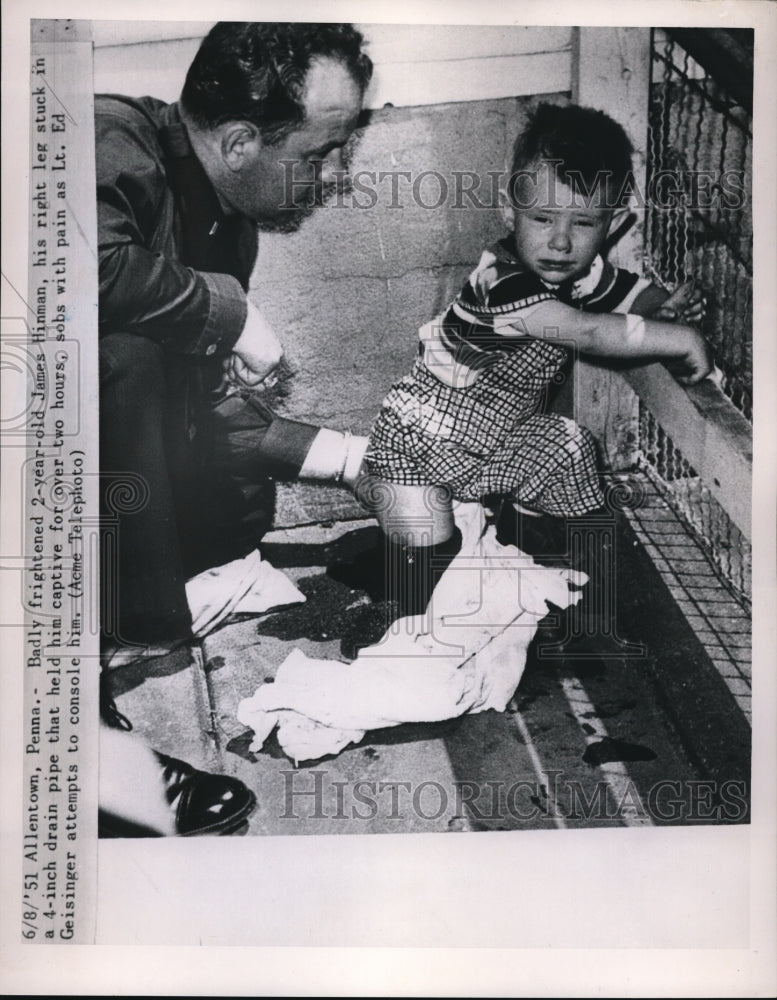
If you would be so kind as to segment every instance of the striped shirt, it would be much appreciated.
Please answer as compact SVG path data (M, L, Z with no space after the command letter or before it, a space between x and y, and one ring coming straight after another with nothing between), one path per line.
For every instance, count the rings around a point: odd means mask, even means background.
M484 252L478 265L455 300L445 311L419 330L419 354L425 367L443 383L461 389L474 384L482 371L499 363L505 354L526 350L533 340L527 333L524 322L529 309L545 301L557 300L589 312L626 312L649 282L631 272L616 268L598 256L585 276L556 285L550 285L517 262L505 240Z

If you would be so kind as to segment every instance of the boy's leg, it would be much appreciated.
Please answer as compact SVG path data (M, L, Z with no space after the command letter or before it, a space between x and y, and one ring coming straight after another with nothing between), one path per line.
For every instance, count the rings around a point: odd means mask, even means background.
M512 437L509 443L490 465L487 474L488 485L495 492L511 493L516 499L516 506L506 504L497 529L497 538L505 544L514 544L541 564L570 567L585 572L589 578L582 602L565 617L566 626L576 633L612 632L614 625L616 579L615 552L615 512L605 504L599 481L594 441L590 433L567 418L551 415L540 415L526 422Z
M373 478L365 487L369 492L369 503L386 537L394 543L410 548L426 548L444 543L452 537L455 527L450 494L444 487L424 485L402 485ZM359 495L365 495L363 489Z
M382 482L380 486L388 501L376 514L386 540L385 553L386 585L390 600L395 600L401 617L422 614L426 609L436 582L461 548L461 535L454 522L450 495L444 488L429 486L407 486Z
M513 493L518 503L529 511L542 513L558 518L582 516L602 507L604 498L601 490L595 443L589 431L567 418L553 415L539 415L529 419L515 430L503 447L490 461L483 477L494 492Z
M459 551L461 544L461 534L454 521L450 497L447 491L438 487L399 485L372 477L361 485L358 495L363 504L374 513L384 534L381 552L371 554L376 566L372 569L381 575L385 614L378 616L365 614L365 628L342 646L346 655L354 656L359 649L376 643L396 619L424 614L437 581Z
M492 456L482 475L481 488L484 493L509 495L515 499L515 509L505 506L497 534L502 542L515 544L528 554L543 560L562 560L568 565L567 525L575 519L588 517L594 512L603 512L604 498L600 487L594 442L590 433L567 418L554 415L537 415L516 428L500 450Z

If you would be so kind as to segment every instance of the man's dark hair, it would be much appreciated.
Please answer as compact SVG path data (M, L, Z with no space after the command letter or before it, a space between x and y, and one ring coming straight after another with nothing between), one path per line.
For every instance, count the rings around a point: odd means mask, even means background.
M218 22L204 39L188 71L181 98L183 109L200 128L213 128L227 121L246 120L256 125L266 142L277 142L304 122L303 92L306 76L312 62L318 58L331 58L342 63L363 93L372 75L372 62L362 50L363 36L349 24L250 22Z
M590 194L596 191L607 194L608 207L617 207L628 199L629 187L633 182L631 158L633 147L623 128L604 112L591 108L574 105L565 106L541 103L530 114L526 125L517 137L513 149L510 190L514 200L514 185L520 172L537 167L542 160L552 162L557 178L575 190Z

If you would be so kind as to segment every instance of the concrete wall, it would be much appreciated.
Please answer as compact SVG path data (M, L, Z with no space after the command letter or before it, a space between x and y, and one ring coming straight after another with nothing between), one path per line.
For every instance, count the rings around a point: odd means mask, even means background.
M394 197L390 177L372 186L377 198L374 207L365 207L372 199L363 193L322 208L295 234L262 234L252 295L280 333L296 375L281 409L286 413L365 433L391 383L409 369L416 352L418 326L435 316L456 293L485 246L504 234L496 202L497 180L487 176L504 170L510 147L532 99L520 98L379 111L360 137L352 161L352 173L395 171L397 191ZM480 181L475 204L461 190L475 183Z
M376 70L364 104L373 110L371 122L357 138L351 161L352 171L409 171L412 181L398 177L398 197L393 198L390 178L375 183L375 206L361 209L353 202L323 207L294 235L263 234L251 295L279 330L290 361L297 372L277 410L286 414L341 429L367 432L391 383L409 369L415 354L418 326L431 318L455 295L485 246L504 234L487 174L504 170L509 149L530 103L540 95L563 101L571 90L575 28L563 27L361 24ZM95 46L94 90L177 99L187 66L210 23L94 22L90 25ZM286 525L359 514L360 509L344 490L303 486L280 488L277 523ZM481 209L456 190L456 173L465 174L487 180L478 193ZM360 194L357 201L364 206L372 199ZM417 180L425 171L439 174Z
M571 27L500 25L411 24L359 24L375 69L365 102L368 108L380 108L387 104L405 107L535 94L569 89L575 29ZM95 47L94 60L95 91L117 92L134 96L151 94L169 102L178 99L185 72L211 22L162 22L93 21L89 26Z
M398 198L393 198L390 178L375 184L375 207L360 208L353 202L324 207L294 235L262 234L252 296L278 328L296 374L281 410L287 414L365 433L392 381L408 370L414 356L418 326L434 316L456 292L487 244L504 234L487 172L504 170L510 145L535 94L562 101L571 88L574 28L560 27L362 24L376 72L364 103L373 110L371 122L357 138L351 171L409 171L411 181L398 177ZM91 28L95 46L95 89L176 100L189 62L210 25L196 22L93 22ZM484 179L477 198L491 208L478 208L459 190L475 181L456 179L456 172ZM364 194L355 199L364 206L371 200ZM425 172L437 172L422 182L418 178Z

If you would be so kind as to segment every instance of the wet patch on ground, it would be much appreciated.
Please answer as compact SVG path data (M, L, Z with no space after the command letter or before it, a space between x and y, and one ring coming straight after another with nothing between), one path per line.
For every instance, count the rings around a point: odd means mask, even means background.
M611 737L606 737L601 740L588 746L582 756L584 762L594 766L598 766L606 763L615 762L649 761L657 759L658 754L648 747Z
M347 640L354 644L364 644L365 637L374 634L377 640L385 631L388 618L395 610L388 602L370 603L365 595L346 588L325 575L303 577L295 583L306 598L306 603L289 607L278 613L271 614L256 625L256 633L289 642L307 639L316 642L324 642L336 639Z

